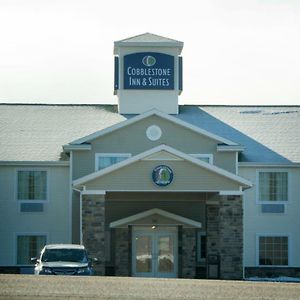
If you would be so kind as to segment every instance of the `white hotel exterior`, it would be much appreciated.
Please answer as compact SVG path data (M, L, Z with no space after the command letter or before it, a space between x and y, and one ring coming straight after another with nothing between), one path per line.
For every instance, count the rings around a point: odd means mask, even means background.
M29 272L30 258L36 255L45 243L83 243L91 255L100 259L94 266L98 275L240 279L251 276L284 276L300 277L300 106L178 106L178 96L182 90L182 42L147 33L138 36L115 42L115 94L118 98L118 105L53 105L31 104L0 104L0 272Z

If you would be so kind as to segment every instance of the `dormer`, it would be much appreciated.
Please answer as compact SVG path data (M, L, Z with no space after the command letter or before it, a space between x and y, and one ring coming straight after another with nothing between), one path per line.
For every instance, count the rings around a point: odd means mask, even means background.
M114 42L115 68L115 74L114 93L118 98L118 109L120 114L140 114L150 110L155 109L170 114L178 114L178 97L182 90L182 59L180 55L183 47L183 42L148 33Z

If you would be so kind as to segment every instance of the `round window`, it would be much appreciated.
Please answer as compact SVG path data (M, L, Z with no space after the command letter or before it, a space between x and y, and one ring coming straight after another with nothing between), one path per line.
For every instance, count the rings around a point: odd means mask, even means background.
M162 135L162 131L160 127L156 125L152 125L148 127L146 131L146 135L148 139L152 141L156 141L156 140L160 139L161 135Z

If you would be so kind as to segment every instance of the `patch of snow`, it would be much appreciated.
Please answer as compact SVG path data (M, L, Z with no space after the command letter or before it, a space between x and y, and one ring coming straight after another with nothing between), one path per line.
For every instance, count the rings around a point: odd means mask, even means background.
M290 277L280 276L282 277L267 278L269 277L264 278L260 277L250 277L244 279L247 281L261 281L278 282L300 282L300 278L298 277Z

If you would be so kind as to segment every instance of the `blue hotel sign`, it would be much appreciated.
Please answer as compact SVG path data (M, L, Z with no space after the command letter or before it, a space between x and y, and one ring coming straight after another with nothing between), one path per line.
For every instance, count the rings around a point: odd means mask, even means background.
M135 53L124 56L124 89L151 89L166 90L170 90L174 89L174 56L169 55L161 53L151 52L143 52L139 53Z

